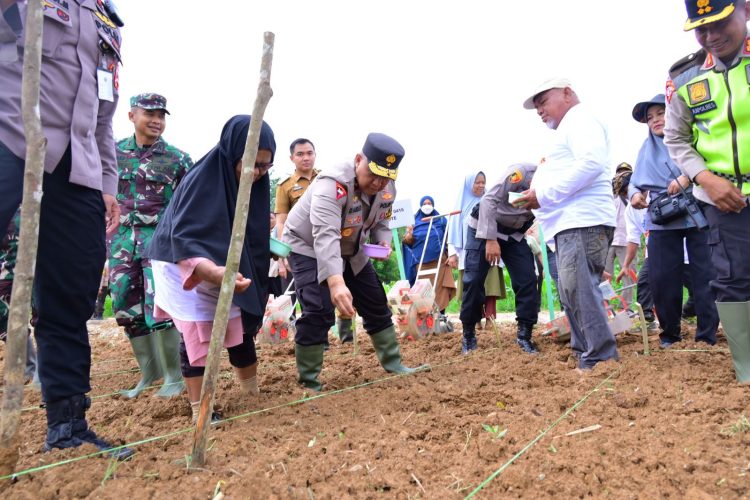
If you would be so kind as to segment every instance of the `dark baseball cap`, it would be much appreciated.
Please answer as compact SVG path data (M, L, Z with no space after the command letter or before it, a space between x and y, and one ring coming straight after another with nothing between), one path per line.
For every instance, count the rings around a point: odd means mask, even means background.
M632 111L632 115L635 120L642 123L647 123L647 116L648 108L654 105L660 105L665 106L665 94L658 94L651 99L652 100L637 103L634 107Z
M686 0L685 3L688 17L684 26L684 31L690 31L700 26L722 20L730 16L735 9L735 0Z

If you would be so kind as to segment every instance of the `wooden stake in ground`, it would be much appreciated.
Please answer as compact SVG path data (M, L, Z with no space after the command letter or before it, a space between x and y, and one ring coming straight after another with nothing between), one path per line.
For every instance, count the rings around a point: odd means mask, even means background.
M212 333L203 381L199 413L194 436L191 464L199 467L204 465L208 431L213 410L216 382L221 351L223 347L234 290L235 277L238 270L248 216L255 163L264 113L272 94L270 79L275 35L270 32L265 32L259 84L250 123L249 131L242 160L242 169L232 231L232 240L229 247L225 270L212 329Z
M38 241L39 221L46 142L42 128L39 109L43 13L42 0L29 0L25 23L24 57L22 80L22 112L26 141L26 154L23 198L21 208L21 224L8 324L4 374L4 390L0 420L0 476L12 473L18 460L18 450L15 438L22 405L28 328L30 318L32 290Z

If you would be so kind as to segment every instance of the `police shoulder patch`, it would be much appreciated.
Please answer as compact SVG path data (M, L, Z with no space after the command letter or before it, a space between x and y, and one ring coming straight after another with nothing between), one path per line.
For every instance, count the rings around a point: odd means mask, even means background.
M509 175L508 180L511 184L515 184L520 183L523 179L524 178L523 174L520 169L517 169Z
M346 197L348 192L347 191L346 186L338 182L336 182L336 200L340 200L342 198Z
M674 80L678 76L694 66L702 64L706 60L707 53L703 48L697 52L688 55L679 60L672 65L669 70L670 79Z

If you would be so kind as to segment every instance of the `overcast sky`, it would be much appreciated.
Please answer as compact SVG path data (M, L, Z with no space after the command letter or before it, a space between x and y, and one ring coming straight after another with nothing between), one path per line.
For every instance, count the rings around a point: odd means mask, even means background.
M645 2L598 0L452 1L288 1L284 0L191 2L119 0L118 7L126 26L122 29L124 65L120 74L120 103L113 126L118 139L133 133L127 117L129 96L142 92L157 92L167 96L170 113L164 138L198 159L217 143L223 123L234 114L251 113L257 87L264 30L276 33L271 83L274 93L264 117L274 130L278 148L272 175L284 177L293 170L287 145L300 135L314 141L318 152L317 169L355 157L369 131L387 133L402 143L406 151L397 184L399 198L412 198L414 209L420 196L433 194L438 211L452 208L466 172L484 170L492 182L512 162L536 162L543 156L550 133L534 112L522 109L522 103L540 82L552 76L570 77L582 102L593 107L610 126L613 162L634 161L647 130L631 118L632 105L663 91L668 68L674 61L699 48L692 33L682 32L685 15L684 1L652 0Z

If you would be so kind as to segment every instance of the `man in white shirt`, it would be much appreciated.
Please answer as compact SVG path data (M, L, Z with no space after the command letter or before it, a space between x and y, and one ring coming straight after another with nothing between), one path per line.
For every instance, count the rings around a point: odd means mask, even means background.
M579 370L590 370L599 362L619 358L614 337L609 329L599 287L609 247L612 241L615 223L615 214L611 183L612 173L609 164L609 144L607 127L582 105L567 79L557 78L546 81L523 103L525 109L535 109L545 124L556 132L551 149L538 169L530 190L513 203L517 205L525 204L533 210L542 228L547 243L556 245L561 301L578 328L571 337L571 347L579 361Z

